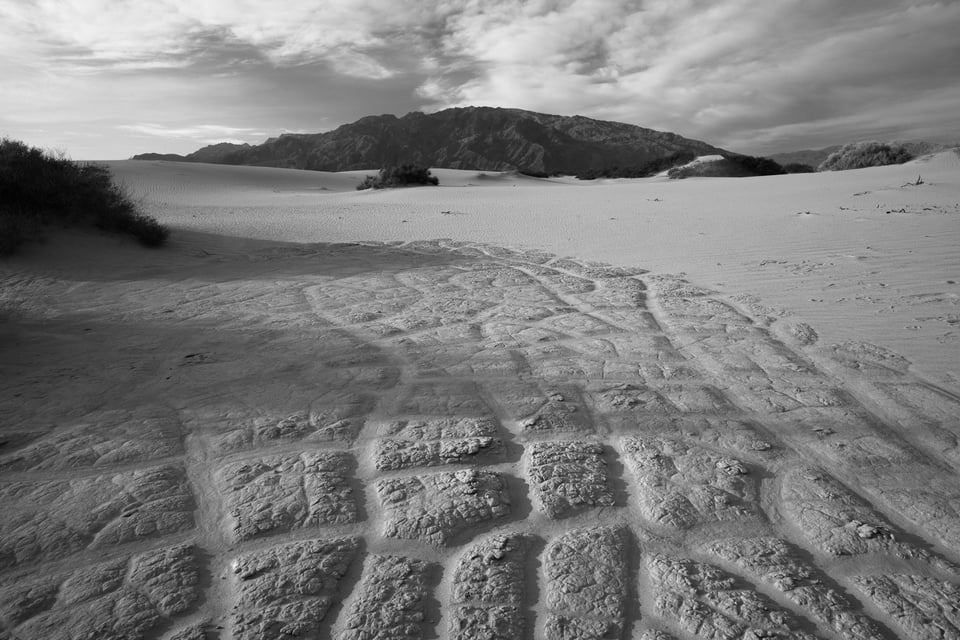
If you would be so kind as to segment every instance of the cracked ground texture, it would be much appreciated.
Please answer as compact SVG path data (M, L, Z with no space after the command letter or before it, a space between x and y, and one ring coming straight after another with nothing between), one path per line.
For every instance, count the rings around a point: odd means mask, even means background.
M959 639L960 627L960 399L908 372L895 356L863 342L821 346L810 327L761 315L677 277L477 244L427 241L404 244L303 245L190 257L178 263L105 268L80 281L61 271L3 272L0 479L0 639L260 639L747 640L763 638L821 638L829 640Z

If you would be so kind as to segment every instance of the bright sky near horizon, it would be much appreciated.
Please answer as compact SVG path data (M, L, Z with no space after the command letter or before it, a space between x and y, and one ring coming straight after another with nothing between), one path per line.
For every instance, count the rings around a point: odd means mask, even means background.
M471 105L499 106L620 121L673 132L744 153L772 153L866 139L960 139L960 1L832 0L292 0L276 3L259 0L0 0L0 134L46 148L62 149L75 159L116 159L147 151L185 153L216 141L257 142L287 131L326 131L364 116Z

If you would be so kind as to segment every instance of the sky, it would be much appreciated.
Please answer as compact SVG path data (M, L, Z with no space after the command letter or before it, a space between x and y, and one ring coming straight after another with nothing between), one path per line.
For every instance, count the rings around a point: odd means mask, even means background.
M83 159L122 159L141 152L186 153L220 141L257 143L285 132L323 132L367 115L432 111L459 106L499 106L625 122L675 133L743 153L764 154L872 139L960 140L960 1L832 0L290 0L275 3L259 0L0 0L0 135Z

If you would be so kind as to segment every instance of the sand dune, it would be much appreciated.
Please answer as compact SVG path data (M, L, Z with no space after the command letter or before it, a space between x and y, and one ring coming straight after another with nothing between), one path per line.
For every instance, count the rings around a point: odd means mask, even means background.
M960 197L957 156L943 154L909 165L852 172L744 179L574 181L439 170L440 188L355 192L365 172L334 174L174 163L116 162L111 167L149 211L175 228L170 248L147 252L122 239L67 232L0 264L0 507L0 638L336 638L567 639L960 639L960 396L957 385Z
M668 273L684 273L697 282L728 294L756 296L776 313L789 313L816 326L825 341L840 342L868 335L873 342L903 354L927 377L960 391L960 223L960 156L949 151L903 165L832 173L747 178L611 180L538 179L515 175L435 169L442 185L435 189L354 192L365 171L336 174L244 167L127 161L112 163L110 168L143 199L149 211L172 226L231 236L296 242L387 241L447 238L531 249ZM911 185L922 174L924 185Z

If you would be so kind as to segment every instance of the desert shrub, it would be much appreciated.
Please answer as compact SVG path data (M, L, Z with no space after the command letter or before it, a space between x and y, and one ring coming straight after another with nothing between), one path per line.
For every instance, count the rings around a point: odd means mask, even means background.
M429 168L419 166L411 164L403 164L398 166L389 166L380 169L378 176L366 176L362 183L357 186L357 190L390 188L395 187L423 185L437 186L440 182L436 176L432 176Z
M831 154L818 166L818 171L831 171L846 170L903 163L913 159L914 155L902 145L893 143L871 142L849 143Z
M817 170L812 166L808 164L800 163L789 163L783 166L784 171L789 174L800 173L813 173Z
M3 139L0 143L0 254L10 255L24 242L38 237L44 227L55 225L70 226L93 226L99 229L131 235L144 245L153 247L162 245L168 236L168 229L152 218L138 211L128 194L114 182L108 169L101 165L73 162L63 155L45 152L15 140Z
M537 178L547 178L551 177L557 174L552 174L547 172L528 168L524 169L519 169L518 172L521 175Z
M679 151L664 157L658 158L640 165L625 167L614 166L610 167L588 169L575 174L579 180L592 180L600 178L639 178L648 177L677 166L685 164L691 161L696 157L693 152L685 151Z
M755 157L737 154L724 154L723 157L734 165L741 168L750 175L755 176L780 175L786 173L783 167L778 163L768 158L762 157Z
M668 177L675 179L681 179L689 177L748 177L772 175L781 175L786 173L783 167L771 159L730 153L726 153L719 159L673 168L668 171Z

